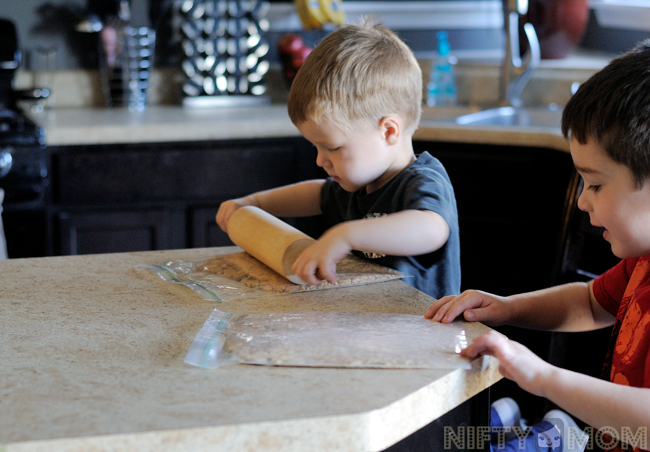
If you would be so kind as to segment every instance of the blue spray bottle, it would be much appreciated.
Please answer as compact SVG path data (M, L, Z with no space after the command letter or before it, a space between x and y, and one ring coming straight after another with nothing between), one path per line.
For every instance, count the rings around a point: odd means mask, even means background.
M457 104L457 93L454 70L453 66L456 61L455 57L450 55L450 47L447 33L442 31L437 33L438 43L438 54L436 59L432 65L429 82L427 85L427 105L431 107L438 106L452 106Z

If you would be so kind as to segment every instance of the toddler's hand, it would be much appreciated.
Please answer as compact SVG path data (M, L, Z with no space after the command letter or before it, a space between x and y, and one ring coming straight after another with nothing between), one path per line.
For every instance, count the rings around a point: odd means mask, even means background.
M330 229L313 244L307 248L301 253L293 264L292 269L297 276L307 283L317 285L326 280L330 283L336 282L336 264L347 255L351 251L351 247L345 238L339 225Z
M237 199L229 200L224 202L220 205L219 209L216 215L216 221L218 225L223 231L227 233L227 225L232 214L237 210L242 207L254 204L246 199L248 198L239 198Z
M507 322L507 298L494 295L480 291L468 290L457 296L453 295L446 296L439 299L425 312L424 317L444 323L452 322L459 314L464 314L464 318L468 321L480 321L492 325L499 325Z
M519 342L511 341L504 335L495 331L491 332L477 338L466 348L461 351L460 355L472 359L480 355L487 355L496 357L499 361L499 371L504 377L514 381L524 390L538 396L544 396L543 386L544 380L552 379L552 373L556 368L543 360Z

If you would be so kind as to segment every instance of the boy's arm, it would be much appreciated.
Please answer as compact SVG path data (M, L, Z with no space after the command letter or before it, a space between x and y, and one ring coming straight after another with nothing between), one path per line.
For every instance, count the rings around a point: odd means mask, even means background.
M288 217L313 216L321 213L320 203L321 197L321 190L324 180L310 180L254 193L245 197L226 201L222 203L216 216L216 221L222 230L227 232L227 225L231 215L239 208L245 206L256 206L277 217Z
M304 251L295 262L293 268L294 272L305 281L312 284L318 284L324 279L334 283L336 275L336 264L352 250L400 256L422 255L437 250L445 244L449 236L449 226L442 216L432 211L406 210L380 217L344 222L332 227L321 236L318 241Z
M462 313L467 321L480 321L490 325L505 324L535 329L558 331L589 331L614 324L615 317L605 310L593 296L592 282L587 283L570 283L533 292L505 297L501 297L478 291L466 291L458 296L447 296L439 299L425 312L425 317L445 323L451 322Z
M647 428L650 423L650 389L632 387L610 382L556 367L544 361L524 346L514 341L509 340L501 334L493 331L474 340L461 354L469 358L474 358L480 355L494 355L499 361L499 370L505 377L514 381L523 389L538 396L548 398L570 414L596 428L607 426L612 427L620 434L624 428L629 428L633 436L639 427Z

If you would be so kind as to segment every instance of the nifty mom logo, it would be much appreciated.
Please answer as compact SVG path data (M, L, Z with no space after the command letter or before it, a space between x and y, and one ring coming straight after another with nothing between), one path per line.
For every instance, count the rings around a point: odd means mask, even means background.
M539 452L560 452L564 450L611 450L618 446L622 449L631 451L634 447L644 450L648 450L648 427L643 426L633 429L629 427L615 428L606 426L599 429L587 427L583 430L573 426L564 427L561 420L547 419L544 425L549 424L547 429L540 429L538 425L534 428L483 426L444 427L444 449L469 450L478 449L483 450L493 441L492 450L506 449L506 441L509 446L508 450L512 450L512 446L523 451L534 449Z

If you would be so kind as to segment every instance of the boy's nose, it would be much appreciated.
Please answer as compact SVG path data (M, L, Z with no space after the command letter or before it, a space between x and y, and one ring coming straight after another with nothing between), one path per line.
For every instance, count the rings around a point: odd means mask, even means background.
M328 160L322 151L317 151L317 156L316 163L318 167L325 168L328 162Z
M577 205L580 210L587 212L589 212L590 208L590 204L588 200L588 194L586 194L586 190L582 189L580 194L579 195Z

